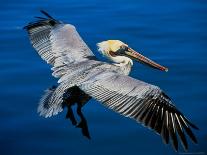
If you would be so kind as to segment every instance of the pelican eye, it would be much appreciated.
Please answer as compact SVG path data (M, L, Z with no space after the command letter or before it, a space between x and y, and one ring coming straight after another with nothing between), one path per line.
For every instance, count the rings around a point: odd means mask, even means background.
M128 46L126 46L122 45L121 48L122 49L126 51L128 50Z
M119 47L121 48L119 49L114 53L121 55L125 54L125 53L128 49L128 47L123 45Z

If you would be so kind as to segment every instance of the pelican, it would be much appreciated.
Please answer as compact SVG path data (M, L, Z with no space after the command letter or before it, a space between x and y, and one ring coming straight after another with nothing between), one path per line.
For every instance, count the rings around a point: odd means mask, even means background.
M186 135L196 144L197 140L191 129L199 129L195 125L188 120L175 106L167 95L158 87L133 78L128 76L133 65L133 60L137 61L156 69L167 72L168 68L164 67L140 54L131 48L125 43L119 40L109 40L103 41L97 44L98 50L105 56L110 59L113 63L102 62L97 59L90 49L82 39L74 26L70 24L66 24L61 21L55 19L44 11L40 11L47 17L37 17L37 20L28 24L25 28L27 32L32 45L41 57L45 61L52 66L53 76L59 78L58 83L59 85L46 90L46 91L40 101L38 108L39 114L44 117L50 117L55 115L62 111L65 106L69 108L66 117L70 119L74 125L77 123L72 113L70 106L77 103L77 112L81 117L81 108L92 98L97 100L105 106L122 115L128 117L158 133L162 138L164 143L168 144L170 140L175 151L178 151L178 141L180 140L184 150L188 150L188 145ZM83 121L78 126L85 122ZM87 136L87 131L85 131Z

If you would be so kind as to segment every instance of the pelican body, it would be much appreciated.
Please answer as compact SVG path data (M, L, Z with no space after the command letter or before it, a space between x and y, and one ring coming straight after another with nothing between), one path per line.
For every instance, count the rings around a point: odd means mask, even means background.
M71 105L78 104L77 112L82 119L82 120L77 126L83 128L83 134L89 138L90 138L87 127L84 130L83 126L86 125L86 121L81 112L81 107L87 103L92 97L107 107L124 116L131 118L149 128L153 130L160 135L165 143L168 144L170 139L174 149L178 151L178 138L179 138L184 149L188 150L188 144L186 138L187 134L193 142L197 143L196 138L191 129L198 129L195 125L190 122L175 106L167 95L158 87L130 77L128 76L133 65L133 60L137 61L159 70L164 71L169 71L166 67L162 66L155 62L145 57L131 48L126 44L119 40L109 40L98 43L98 50L105 56L110 59L113 63L107 63L98 60L80 36L73 25L64 23L51 17L47 12L41 11L46 17L38 17L37 21L29 23L25 28L27 31L32 45L41 57L45 61L52 66L53 76L60 79L58 81L59 86L47 89L40 101L38 108L39 114L44 117L50 117L57 114L62 111L64 107L68 106L68 111L66 118L70 119L75 126L77 123L72 113Z

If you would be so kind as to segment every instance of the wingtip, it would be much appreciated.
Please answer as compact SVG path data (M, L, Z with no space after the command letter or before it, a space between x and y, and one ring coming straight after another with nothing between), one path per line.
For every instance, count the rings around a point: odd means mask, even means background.
M177 154L178 150L178 145L175 146L173 145L174 150Z
M41 17L35 16L34 18L45 20L47 19L43 17Z
M47 12L41 9L40 8L40 12L44 14L47 14Z
M55 19L45 11L43 10L41 10L39 11L47 17L51 19Z
M198 130L200 130L195 124L189 123L192 128Z
M190 126L194 129L199 130L199 129L196 125L191 122L183 115L184 118Z

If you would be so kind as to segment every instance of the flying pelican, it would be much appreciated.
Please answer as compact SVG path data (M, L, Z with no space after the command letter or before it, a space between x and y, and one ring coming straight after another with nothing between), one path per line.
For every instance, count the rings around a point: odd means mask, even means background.
M106 63L98 60L80 36L73 25L64 23L51 17L47 12L41 11L47 18L39 17L37 21L29 23L25 28L27 30L31 43L40 56L49 64L52 65L53 76L60 79L58 80L59 86L46 90L45 94L41 99L38 108L39 115L46 117L50 117L57 114L62 111L65 106L69 107L66 117L70 119L74 125L77 121L74 119L70 105L76 103L78 104L77 112L81 115L81 107L93 98L100 102L107 107L127 117L131 118L158 133L166 144L168 144L170 139L173 147L177 152L178 148L178 136L185 151L188 149L188 144L186 138L187 134L193 142L197 143L196 137L194 135L191 128L198 129L195 125L190 122L175 106L167 95L158 87L135 79L128 76L133 65L132 59L162 71L169 71L166 67L162 66L155 62L145 57L131 48L126 44L119 40L111 40L103 41L97 44L99 51L113 62L113 64Z

